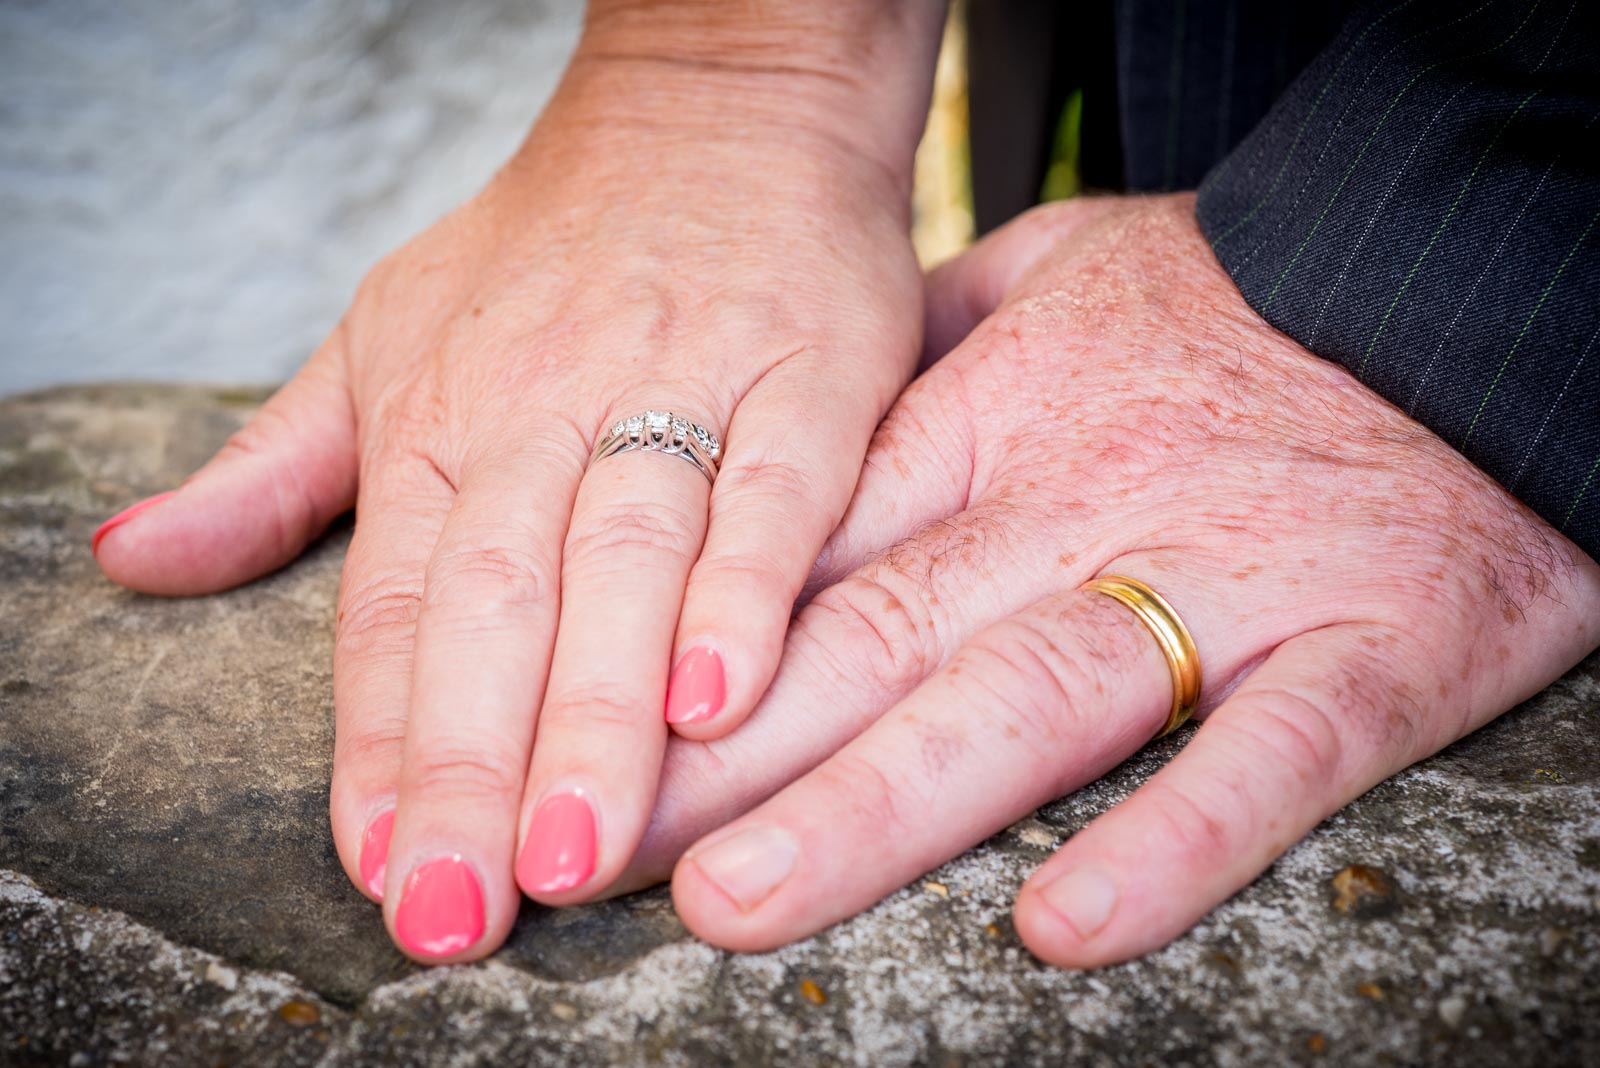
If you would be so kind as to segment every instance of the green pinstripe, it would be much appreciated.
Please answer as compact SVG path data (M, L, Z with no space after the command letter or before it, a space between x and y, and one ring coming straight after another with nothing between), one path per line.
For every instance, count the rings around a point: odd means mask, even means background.
M1505 38L1489 49L1450 60L1439 60L1417 72L1392 99L1347 169L1341 180L1309 231L1287 263L1264 301L1260 310L1264 316L1293 269L1315 236L1354 172L1401 99L1423 76L1447 62L1476 58L1499 50L1521 33L1543 1L1536 0L1521 23Z
M1600 456L1591 467L1573 500L1558 529L1564 532L1593 481L1597 472L1600 471Z
M1540 91L1536 90L1526 95L1497 130L1478 158L1451 204L1422 251L1408 271L1371 337L1356 371L1357 378L1363 378L1365 368L1388 322L1421 266L1456 213L1482 166L1511 123Z
M1289 150L1267 190L1249 211L1214 239L1213 245L1219 245L1240 228L1248 223L1275 194L1292 161L1308 125L1319 109L1324 98L1349 60L1369 33L1392 15L1396 14L1411 4L1415 0L1403 0L1403 2L1388 10L1364 28L1341 57L1339 63L1320 88L1311 108L1302 119L1297 129ZM1215 173L1219 176L1232 159L1232 154L1224 159L1223 165Z
M1306 128L1322 106L1322 101L1338 78L1341 71L1363 41L1379 24L1390 16L1408 8L1415 0L1404 0L1370 21L1339 58L1339 66L1334 67L1333 72L1317 91L1317 97L1297 128L1294 132L1294 139L1290 143L1290 149L1283 159L1282 165L1278 166L1278 173L1272 176L1272 184L1267 185L1267 192L1261 193L1261 199L1234 224L1221 232L1211 243L1218 246L1237 230L1256 216L1278 190L1278 185L1282 184L1283 178L1290 168L1290 164L1299 148L1299 143L1306 134ZM1219 175L1234 158L1230 154L1215 171Z
M1531 325L1539 313L1557 282L1562 276L1571 260L1588 236L1600 216L1598 210L1568 251L1541 293L1535 305L1524 322L1483 397L1457 449L1464 451L1484 411Z

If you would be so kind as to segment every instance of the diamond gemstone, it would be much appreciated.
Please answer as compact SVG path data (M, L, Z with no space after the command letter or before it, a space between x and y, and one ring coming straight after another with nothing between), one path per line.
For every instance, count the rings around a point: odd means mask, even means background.
M644 429L644 420L642 416L632 416L627 419L625 428L627 433L637 436Z
M670 412L650 410L646 412L645 418L650 430L654 432L665 432L668 428L672 418Z

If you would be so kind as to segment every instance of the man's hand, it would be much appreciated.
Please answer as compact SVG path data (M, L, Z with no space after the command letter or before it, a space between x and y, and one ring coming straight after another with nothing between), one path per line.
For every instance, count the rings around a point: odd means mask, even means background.
M916 365L922 289L907 230L910 160L926 104L942 6L929 0L788 0L759 6L599 0L569 74L526 144L485 191L377 266L325 347L209 465L168 499L111 523L96 537L99 562L113 580L150 593L191 594L226 588L288 562L359 494L355 532L341 583L335 669L337 736L331 806L334 836L349 878L376 900L401 948L425 962L479 958L502 941L526 892L548 903L567 904L603 891L624 868L647 824L669 727L707 738L734 727L769 683L805 574L848 504L872 431ZM647 409L670 410L707 425L727 443L715 489L682 457L634 452L585 465L607 427Z
M674 872L674 899L688 927L711 943L751 951L799 939L857 911L1045 803L1097 777L1147 742L1168 714L1173 682L1153 636L1124 605L1078 587L1100 573L1135 576L1165 595L1193 631L1206 676L1201 725L1180 755L1131 797L1072 839L1020 891L1015 924L1041 958L1071 967L1101 965L1160 947L1240 888L1326 816L1379 781L1457 739L1548 684L1600 641L1600 568L1438 439L1349 377L1267 326L1244 303L1195 228L1190 197L1049 206L1023 217L930 279L930 340L936 349L994 312L908 390L880 428L854 502L819 566L823 586L793 626L774 688L740 732L705 746L674 743L655 820L629 884L659 877L696 834L746 812L690 847Z

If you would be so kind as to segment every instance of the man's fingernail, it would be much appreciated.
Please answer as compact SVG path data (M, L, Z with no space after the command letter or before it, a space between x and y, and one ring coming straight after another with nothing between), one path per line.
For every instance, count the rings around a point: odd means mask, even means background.
M553 794L544 799L534 813L517 867L517 882L527 893L556 893L577 887L589 879L595 870L597 849L595 816L591 806L580 789Z
M1088 940L1105 925L1115 907L1117 899L1117 886L1110 876L1096 868L1077 869L1046 885L1040 891L1043 900L1069 924L1082 939Z
M764 900L791 874L798 857L800 843L791 832L779 826L761 825L749 827L692 854L688 858L712 882L731 898L746 913Z
M387 859L395 814L395 810L391 808L381 813L370 821L364 832L359 860L360 873L363 883L370 892L381 901L383 897Z
M112 530L126 523L138 515L172 496L177 490L173 490L152 496L133 505L114 515L99 526L92 536L91 543L91 551L95 552L103 538Z
M455 954L473 945L483 934L485 922L483 897L477 876L459 854L429 861L414 870L405 882L395 916L396 935L405 948L422 955L440 957Z
M669 683L665 716L668 723L691 723L711 718L722 709L726 695L725 671L721 655L711 646L697 645L686 652L673 670Z

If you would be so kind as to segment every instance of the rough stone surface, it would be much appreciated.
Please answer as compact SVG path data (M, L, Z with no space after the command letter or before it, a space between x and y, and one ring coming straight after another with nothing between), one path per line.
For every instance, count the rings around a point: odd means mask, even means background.
M1131 791L1181 743L1181 735L997 836L865 914L802 944L760 956L725 955L687 936L661 890L560 913L529 906L505 950L477 967L415 969L389 947L375 909L344 882L324 821L331 738L329 644L343 529L284 572L222 597L174 601L138 597L102 582L86 547L94 524L124 503L174 484L246 416L256 396L201 388L103 387L0 399L0 870L0 1019L0 1063L403 1064L599 1063L1102 1064L1596 1064L1600 1050L1600 656L1484 731L1378 788L1330 820L1189 936L1139 962L1079 975L1042 968L1020 946L1008 922L1009 901L1027 872L1066 836Z

